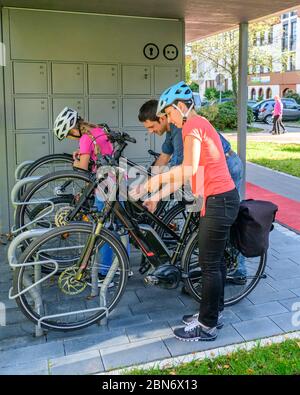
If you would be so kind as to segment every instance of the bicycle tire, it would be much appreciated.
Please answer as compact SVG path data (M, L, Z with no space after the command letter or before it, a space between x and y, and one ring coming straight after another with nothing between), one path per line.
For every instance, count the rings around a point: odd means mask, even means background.
M22 173L20 178L23 179L23 178L32 176L35 171L40 167L56 161L60 161L73 164L73 158L71 154L63 153L61 154L52 154L44 156L38 159L31 164L27 167L25 169Z
M120 270L118 275L120 279L120 284L114 298L107 307L109 312L113 310L120 300L125 290L128 278L129 264L129 260L128 255L122 243L115 237L113 233L103 227L97 239L101 240L114 246L114 250L119 260ZM81 232L87 236L92 233L93 229L92 224L74 223L69 225L51 230L31 243L26 249L20 257L19 262L26 263L31 262L34 255L39 249L44 244L61 235L68 233ZM59 331L70 331L84 328L98 322L107 315L103 310L86 319L78 322L66 323L56 322L48 319L41 322L41 328L48 329ZM16 303L24 315L35 324L38 324L40 317L30 304L30 300L25 293L16 297ZM23 279L25 268L21 267L15 269L13 280L13 286L14 294L21 292L23 288Z
M241 293L234 297L226 299L226 291L224 298L224 306L230 306L237 303L242 299L248 295L257 285L265 269L267 258L267 254L265 253L258 257L259 261L256 273L252 276L253 278L245 288L243 288ZM184 274L188 274L190 270L189 268L190 260L191 255L195 249L198 242L198 232L194 232L189 239L187 243L184 251L182 257L181 266ZM188 292L197 302L201 302L201 294L197 291L192 282L190 278L184 279L185 286Z
M22 202L27 203L28 201L28 205L24 204L25 205L19 205L16 210L15 215L15 225L16 229L20 228L25 225L25 221L26 209L35 193L40 189L42 189L45 185L51 181L55 181L57 179L61 179L65 178L76 179L89 183L91 182L91 175L87 173L76 170L68 170L66 171L61 171L49 174L42 177L32 184L30 188L26 191L24 196L22 198ZM22 231L26 231L25 227ZM53 199L56 197L54 195Z

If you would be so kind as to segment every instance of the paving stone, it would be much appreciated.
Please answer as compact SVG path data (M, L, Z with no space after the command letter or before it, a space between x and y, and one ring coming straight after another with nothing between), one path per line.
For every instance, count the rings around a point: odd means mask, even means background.
M300 287L300 276L290 279L286 280L278 280L268 279L268 283L275 289L279 291L282 290L293 290L291 289Z
M162 300L171 300L176 298L180 290L176 289L172 290L168 290L157 287L148 287L144 290L137 290L136 293L141 302L147 302L151 301L155 298Z
M269 303L265 303L251 306L242 308L240 310L236 309L235 313L240 319L244 321L262 317L270 316L273 315L287 312L287 309L277 302L267 302Z
M233 326L245 340L252 340L270 336L275 335L282 333L282 329L278 327L275 323L268 318L260 318L258 319L245 321L239 322L241 323L232 324Z
M106 370L110 370L118 368L136 365L138 364L150 362L167 358L171 356L166 346L162 340L158 339L152 339L139 342L135 342L128 345L122 345L108 348L101 350L101 354L103 363Z
M218 330L218 336L216 340L212 341L185 342L176 339L174 335L171 337L163 338L163 340L171 354L174 357L191 353L198 352L215 348L227 345L239 343L243 342L244 340L241 336L231 325L228 325L223 327L219 332Z
M147 314L138 314L130 317L128 317L121 319L115 319L108 320L108 325L109 329L120 328L124 328L144 323L147 323L152 322Z
M128 291L128 289L122 297L118 304L118 307L121 307L129 305L134 305L140 303L140 301L138 297L137 296L135 291Z
M295 295L300 296L300 288L295 289L292 288L290 289L292 293L293 292Z
M299 315L300 308L300 304L299 302L299 307L298 314L294 314L297 312L289 312L277 315L271 316L270 319L275 322L275 324L279 326L284 332L296 331L300 331L300 313Z
M67 355L79 352L84 352L96 349L99 350L108 347L114 346L120 344L128 344L129 342L128 336L126 334L124 329L112 330L104 334L97 334L87 335L80 338L64 340L64 346L66 355Z
M98 325L97 323L88 327L81 329L73 331L64 332L58 331L49 331L46 333L47 341L54 341L68 339L74 339L79 338L86 335L95 334L102 334L107 333L109 329L107 325Z
M293 297L295 298L284 299L279 301L280 303L290 311L294 311L293 307L296 303L298 305L300 302L300 298L298 297Z
M154 321L163 321L179 319L182 315L188 314L196 311L196 309L189 309L186 307L182 307L179 309L170 309L161 311L149 312L148 314L151 320Z
M168 323L162 321L158 321L156 322L152 322L152 323L134 326L126 329L126 332L130 341L131 342L140 341L146 339L154 338L158 337L167 336L172 334L172 331Z
M20 364L24 364L33 361L43 360L52 357L58 357L64 355L64 351L63 342L53 342L34 346L30 346L16 349L2 352L0 354L0 367L4 367L8 366L12 364L12 362L17 365Z
M140 303L134 306L130 306L130 308L133 314L143 313L147 313L157 311L168 310L170 307L170 309L174 309L182 307L185 307L181 301L177 298L174 298L170 300L168 299L163 299L159 298L161 299L153 299L153 300L142 303ZM162 303L154 303L154 300L162 301Z
M53 359L50 359L49 364L50 371L52 375L80 375L93 374L103 372L104 368L100 355L99 351L93 350L94 351L83 352Z
M48 362L47 360L42 360L44 361L31 361L24 364L16 365L15 364L2 368L0 368L0 375L49 375Z
M248 296L248 299L253 303L255 304L266 303L270 301L280 301L284 299L291 298L295 295L291 291L287 290L280 290L282 291L274 292L276 291L267 293L264 295L252 295L251 292Z
M31 346L34 345L46 343L46 339L45 336L44 336L37 338L32 335L33 336L25 336L15 337L13 338L11 337L0 341L0 351L6 351L12 349L16 349L21 347L25 347L29 345Z
M35 332L35 328L33 324L29 321L19 324L15 324L9 325L2 327L0 327L0 341L4 340L3 339L19 337L20 336L33 336Z

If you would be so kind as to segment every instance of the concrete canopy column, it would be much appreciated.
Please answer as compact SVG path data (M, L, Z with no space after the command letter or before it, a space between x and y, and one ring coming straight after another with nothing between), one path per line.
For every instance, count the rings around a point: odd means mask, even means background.
M237 141L238 153L244 165L244 169L243 180L241 188L241 197L244 198L245 196L245 189L246 167L246 150L247 128L247 112L248 90L248 23L241 23L239 26L239 61L238 84L238 128Z

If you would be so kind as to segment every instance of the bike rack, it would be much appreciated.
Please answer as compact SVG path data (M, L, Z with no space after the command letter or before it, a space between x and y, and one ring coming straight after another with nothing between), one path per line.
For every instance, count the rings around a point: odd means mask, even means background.
M40 199L32 200L27 202L23 202L18 200L18 195L21 188L26 184L34 182L40 178L42 177L40 176L33 176L31 177L27 177L18 181L14 186L11 192L11 200L12 204L15 208L20 205L25 205L32 204L30 205L46 203L50 206L48 211L47 209L45 213L44 213L28 223L19 228L15 229L13 225L11 230L11 234L15 235L16 234L20 231L26 228L30 225L39 221L54 211L55 206L53 202L50 200L44 199Z
M20 164L19 164L15 170L15 180L18 181L20 180L21 170L26 167L30 165L35 161L31 160L27 160L29 161L25 161Z
M24 276L24 283L26 287L21 292L13 294L13 287L10 288L9 293L9 299L13 300L19 297L26 292L29 292L33 299L36 310L40 313L43 308L43 304L41 296L41 283L56 274L59 268L59 265L56 260L51 259L43 260L38 260L34 262L19 263L16 252L21 243L28 238L33 238L41 236L49 230L47 229L34 229L22 233L13 240L8 249L8 261L11 268L34 266L34 284L28 276ZM105 280L101 286L101 290L99 294L98 277L98 265L93 264L91 276L92 281L91 288L91 298L95 297L99 295L99 307L74 311L60 314L42 316L38 321L35 332L36 337L42 336L44 333L41 326L42 322L48 319L73 315L77 314L104 310L106 317L99 322L106 325L109 312L106 306L106 295L108 287L112 280L118 268L118 260L115 258L107 275ZM42 253L61 250L65 251L69 249L82 248L84 245L78 245L76 246L44 249L38 252L37 258L39 259ZM53 271L42 278L41 275L41 265L47 263L51 263L54 267Z

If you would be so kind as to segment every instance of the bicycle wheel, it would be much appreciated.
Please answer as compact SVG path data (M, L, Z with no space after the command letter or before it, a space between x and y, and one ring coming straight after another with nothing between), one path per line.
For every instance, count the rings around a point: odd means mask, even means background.
M61 154L53 154L44 156L40 158L35 161L30 165L22 172L21 177L22 178L33 176L43 176L43 175L63 170L71 170L73 166L73 158L71 154L63 153Z
M26 192L22 199L23 204L18 206L15 215L15 226L17 229L23 227L22 231L28 230L37 227L47 227L47 223L49 228L53 227L58 210L69 209L76 196L79 197L88 185L92 182L90 174L77 170L62 171L46 175L37 180ZM39 221L29 224L33 221L39 219ZM92 204L92 200L88 203ZM39 203L32 203L34 201Z
M20 177L22 179L26 177L37 176L41 176L63 170L72 170L73 166L73 160L72 155L64 153L65 154L54 154L45 156L40 158L35 161L30 165L23 170ZM18 197L19 201L23 195L28 188L25 184L19 191Z
M225 306L229 306L235 304L250 293L255 288L264 272L268 255L264 254L255 258L245 258L246 278L245 284L241 285L233 284L228 281L226 281L224 293L224 302ZM194 232L188 241L182 257L182 269L185 274L189 274L189 278L184 279L186 289L193 298L199 302L201 301L201 291L202 287L201 278L201 270L199 266L198 232ZM241 254L228 242L226 247L224 256L227 268L227 274L232 276L237 269L239 257Z
M170 209L162 219L162 221L167 225L175 232L179 235L181 234L184 225L186 221L188 216L188 212L186 210L186 206L182 203L178 203ZM177 241L172 238L168 233L161 228L157 227L157 231L159 235L165 243L170 249L175 249L177 246ZM196 212L191 219L189 226L188 232L191 233L194 231L197 226L198 222L197 217L200 215Z
M76 265L89 236L92 234L93 228L92 224L74 223L64 227L53 229L30 244L19 259L20 265L14 272L13 287L14 296L18 294L16 302L24 315L36 324L40 323L42 328L66 331L80 329L99 321L106 316L106 312L103 308L105 301L108 312L112 311L119 301L125 289L128 277L129 261L125 248L113 234L106 229L102 229L91 252L87 269L80 281L75 280L74 276L77 270ZM103 284L98 283L99 261L101 270L105 270L105 262L101 262L99 258L102 248L108 245L112 252L112 265L107 268L108 272L107 276L111 276L106 292L104 292ZM69 266L58 275L57 271L61 263L69 262ZM45 273L40 269L44 265L52 266L52 273ZM92 297L92 284L94 284L99 295ZM47 254L51 250L51 260ZM103 288L103 295L100 294Z

